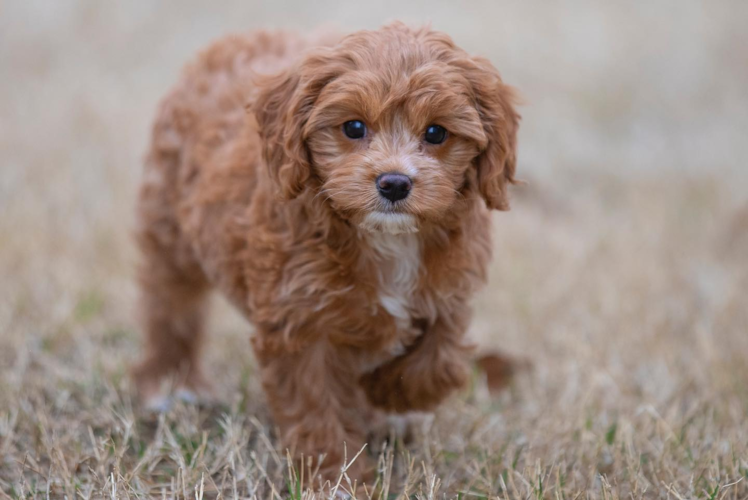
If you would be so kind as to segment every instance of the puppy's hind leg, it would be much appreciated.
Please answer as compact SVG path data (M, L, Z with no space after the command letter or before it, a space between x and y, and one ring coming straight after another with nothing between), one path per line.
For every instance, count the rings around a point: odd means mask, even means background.
M202 373L200 362L200 352L202 348L206 313L208 286L202 274L196 265L186 265L184 257L173 245L164 245L163 236L145 231L138 236L144 259L140 272L140 284L142 324L145 331L145 357L134 371L134 379L144 404L150 409L163 411L169 407L168 383L182 399L209 398L210 388Z

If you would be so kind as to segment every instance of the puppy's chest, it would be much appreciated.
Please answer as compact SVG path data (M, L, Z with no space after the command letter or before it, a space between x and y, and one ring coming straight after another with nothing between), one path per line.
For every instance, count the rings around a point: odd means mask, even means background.
M402 354L409 343L415 340L412 325L420 278L422 270L422 252L420 240L416 234L393 234L378 233L366 235L371 250L372 261L376 283L378 305L385 309L394 319L400 332L388 348L392 356Z

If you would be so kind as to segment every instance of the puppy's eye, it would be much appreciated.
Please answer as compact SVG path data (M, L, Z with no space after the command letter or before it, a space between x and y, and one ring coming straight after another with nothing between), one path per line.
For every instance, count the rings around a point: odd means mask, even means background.
M426 129L424 137L425 141L431 144L439 144L443 143L447 136L447 132L446 129L438 125L431 125Z
M366 134L366 125L361 121L355 120L345 122L343 126L343 130L345 134L348 138L354 139L358 139L363 138Z

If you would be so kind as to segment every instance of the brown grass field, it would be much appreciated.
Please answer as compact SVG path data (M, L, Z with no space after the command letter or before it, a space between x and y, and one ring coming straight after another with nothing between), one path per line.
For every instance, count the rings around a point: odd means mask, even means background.
M478 373L470 389L444 404L430 424L417 428L412 442L393 438L385 448L363 450L381 458L377 487L354 492L362 498L640 499L748 499L748 29L748 3L687 0L645 3L577 1L370 2L232 1L210 4L193 1L131 2L5 0L0 5L0 498L232 498L293 499L330 498L331 490L288 468L261 392L248 339L251 329L218 299L213 312L207 367L218 382L220 403L210 408L180 405L160 417L140 412L127 371L140 352L133 271L137 258L131 239L132 208L154 108L185 62L200 46L223 33L266 27L360 29L396 19L418 24L429 20L471 52L485 54L524 95L519 172L530 184L513 190L513 211L495 216L495 256L489 286L477 300L472 335L482 351L496 349L532 362L504 393L492 398ZM338 492L353 488L342 476Z

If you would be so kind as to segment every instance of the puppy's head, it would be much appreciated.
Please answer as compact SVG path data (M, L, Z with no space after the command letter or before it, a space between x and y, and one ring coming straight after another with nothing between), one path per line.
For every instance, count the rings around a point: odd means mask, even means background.
M508 210L507 184L512 182L515 169L515 143L519 117L513 107L513 93L488 60L468 56L445 35L428 29L412 30L398 23L373 32L365 31L348 36L334 47L316 49L285 73L265 80L252 107L260 128L267 165L281 195L290 200L306 189L316 190L340 216L365 229L395 233L417 231L422 224L435 223L461 211L474 196L481 196L490 209Z

